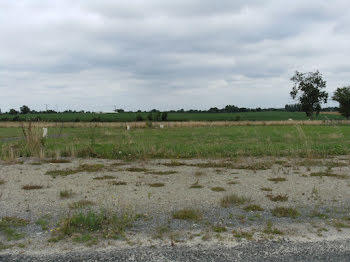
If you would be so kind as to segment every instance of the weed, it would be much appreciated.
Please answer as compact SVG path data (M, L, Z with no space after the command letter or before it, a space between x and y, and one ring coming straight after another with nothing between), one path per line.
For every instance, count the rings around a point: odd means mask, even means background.
M148 185L151 187L164 187L165 184L163 183L152 183Z
M147 172L151 171L145 168L130 167L130 168L125 169L126 171L131 172Z
M74 194L72 190L63 190L61 191L60 192L60 198L64 199L65 198L69 198L73 196Z
M243 208L243 210L248 211L264 211L264 210L261 206L254 204L250 205L249 205Z
M58 176L66 176L78 173L85 172L86 172L90 173L99 171L104 168L104 165L100 164L81 164L78 168L74 169L59 170L55 170L47 171L46 174L51 176L54 178L56 178Z
M337 174L326 172L314 172L316 173L311 173L310 176L313 177L331 177L341 179L346 179L350 178L346 175L343 175Z
M227 232L227 231L226 227L218 225L214 225L213 227L212 225L212 230L217 233L220 233Z
M273 190L270 188L262 187L260 190L263 191L270 192Z
M131 227L134 221L134 217L126 213L123 213L119 215L110 213L105 211L96 212L91 210L87 212L82 212L75 214L69 216L63 219L59 224L58 228L54 231L52 241L58 241L62 239L66 236L71 236L76 233L87 234L87 233L92 234L92 233L101 234L105 238L109 238L118 239L124 235L125 230L129 227ZM82 240L90 238L85 236Z
M199 210L195 209L186 208L184 209L173 212L172 216L174 219L189 220L197 221L201 220L202 216L202 214Z
M199 184L199 183L198 179L195 183L190 186L190 189L198 189L203 188L203 186Z
M170 163L165 163L162 165L169 166L182 166L187 164L185 163L184 163L172 160Z
M147 174L160 175L167 175L176 174L177 172L178 171L173 171L169 170L171 171L150 171L146 172Z
M156 233L153 237L153 238L162 239L163 239L164 235L165 234L169 232L170 230L170 229L169 225L160 225L158 226L157 226L155 230L156 232Z
M92 179L97 180L102 180L115 179L115 177L113 176L105 175L101 177L95 177Z
M26 185L22 186L22 189L25 190L36 190L41 189L44 187L41 185Z
M0 244L0 251L11 248L12 246L13 248L13 245L9 245L3 244L1 241Z
M339 232L342 231L343 228L350 228L350 225L343 222L339 220L335 221L334 221L332 225L336 228Z
M85 208L89 206L94 205L94 202L87 200L79 200L81 201L74 202L68 205L72 209L78 209Z
M311 214L311 217L316 217L322 219L328 219L329 217L329 215L322 213L318 211L314 210Z
M194 175L197 177L199 177L205 175L204 173L200 171L196 171Z
M36 225L40 225L42 229L42 230L46 231L44 230L48 230L49 220L48 222L49 217L47 216L42 216L44 217L40 217L36 222L35 221Z
M280 182L284 182L288 180L287 179L282 177L276 177L274 178L269 178L268 180L276 183Z
M71 163L71 160L65 159L47 159L49 160L44 160L44 162L49 163Z
M0 180L0 185L1 185L5 184L5 180L1 179Z
M254 232L243 231L239 231L233 230L232 232L234 236L235 237L240 239L243 238L251 240L253 238Z
M118 185L116 186L123 185L127 185L127 182L121 181L112 181L108 182L108 184L113 185Z
M276 216L277 217L288 217L295 218L299 216L300 214L297 210L293 208L281 207L277 207L271 210L272 215Z
M82 233L84 234L79 234L79 235L74 237L73 240L74 241L80 243L84 243L88 246L92 246L97 244L98 242L97 238L93 237L90 233Z
M2 217L0 221L0 232L2 232L6 237L8 241L22 239L25 235L24 233L20 233L16 232L15 228L26 226L29 222L26 220L20 218L14 217Z
M244 196L239 196L235 194L232 194L230 195L225 196L221 199L220 203L222 207L227 208L236 205L241 205L247 202L249 202L251 201L250 198L242 197Z
M269 194L265 196L271 200L271 201L278 202L283 202L288 201L288 197L289 199L288 195L284 194L280 194L276 195Z
M37 166L39 165L42 165L42 163L40 162L32 162L28 164L32 165Z
M263 233L268 234L278 235L282 235L285 234L281 231L274 227L273 226L271 221L268 221L266 224L266 226L263 231Z
M229 185L235 185L240 183L237 181L230 181L226 183Z
M221 192L226 191L225 188L221 187L212 187L211 190L215 192Z

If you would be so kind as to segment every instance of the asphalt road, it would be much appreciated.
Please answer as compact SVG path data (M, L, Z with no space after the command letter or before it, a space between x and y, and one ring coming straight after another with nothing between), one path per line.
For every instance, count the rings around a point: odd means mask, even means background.
M185 261L211 262L232 261L306 261L310 262L315 261L350 261L350 239L346 240L328 241L302 243L285 241L281 242L265 241L244 243L232 248L223 247L209 248L203 248L199 247L193 248L180 246L170 247L140 247L124 249L104 251L75 252L42 256L10 255L0 255L0 261L19 261L23 262L32 261L49 261L62 262L85 261L145 261L149 262L162 261Z

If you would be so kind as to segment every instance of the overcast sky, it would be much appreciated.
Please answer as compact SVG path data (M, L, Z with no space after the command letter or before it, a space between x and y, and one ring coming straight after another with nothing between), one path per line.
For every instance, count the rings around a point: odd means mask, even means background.
M208 0L54 0L0 0L0 108L4 111L25 104L36 110L45 109L46 103L51 110L80 109L99 111L112 111L115 106L129 110L165 109L205 109L233 104L242 107L280 107L293 102L289 96L293 84L290 79L295 70L306 72L319 69L327 83L327 90L331 95L336 88L350 84L350 0L321 1L305 0L284 1L278 0L222 0L218 1ZM332 101L328 106L337 105Z

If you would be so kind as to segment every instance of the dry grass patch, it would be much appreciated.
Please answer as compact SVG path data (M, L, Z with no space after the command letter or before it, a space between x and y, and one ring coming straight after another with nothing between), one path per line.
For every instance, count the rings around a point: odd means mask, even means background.
M221 192L226 191L225 188L221 187L212 187L211 190L215 192Z
M111 182L107 182L109 183L107 184L119 186L120 185L127 185L127 182L121 181L109 181Z
M163 187L166 185L163 183L152 183L148 185L151 187Z
M221 206L225 208L226 208L237 205L241 205L251 201L251 199L246 197L235 195L237 194L232 194L230 195L224 196L220 201Z
M326 172L314 172L316 173L311 173L310 176L313 177L331 177L341 179L346 179L350 178L346 175L343 175L337 174Z
M74 169L56 170L47 171L46 174L51 176L54 178L56 178L58 176L66 176L74 174L83 172L87 172L90 173L99 171L103 169L104 167L104 165L100 164L83 164L78 167L79 168Z
M147 174L160 175L168 175L175 174L178 172L176 171L168 170L170 171L150 171L146 172Z
M238 181L230 181L226 183L229 185L235 185L241 183Z
M234 237L241 239L242 238L250 240L253 238L254 234L254 232L243 231L233 230L232 232Z
M115 179L115 177L114 176L104 175L106 176L98 177L93 178L93 180L102 180Z
M277 207L271 210L272 215L273 215L277 217L288 217L295 218L299 216L300 216L300 214L296 209L288 207Z
M194 175L197 177L203 176L206 174L200 171L196 171Z
M183 166L188 164L185 163L172 160L170 163L165 163L161 165L163 165L172 167L175 166Z
M198 221L202 219L202 214L198 209L194 209L187 208L180 210L179 210L172 213L172 217L175 219L185 220L189 220Z
M199 184L199 181L197 181L189 187L191 188L189 189L198 189L203 188L203 186Z
M60 192L60 198L63 199L72 197L74 194L72 190L63 190L61 191Z
M263 233L268 234L279 235L283 235L284 233L276 228L274 227L273 226L272 222L270 221L269 220L266 224L266 226L263 231Z
M129 168L124 169L129 172L149 172L151 171L145 168L131 167Z
M263 187L259 189L262 191L269 192L273 191L272 190L272 188Z
M41 189L44 187L41 185L26 185L22 186L22 189L25 190L36 190Z
M87 200L79 200L81 201L74 202L68 205L72 209L78 209L85 208L89 206L95 205L95 203L91 201Z
M71 160L67 159L47 159L49 160L45 160L42 162L49 163L71 163Z
M272 182L279 183L279 182L283 182L287 181L287 179L282 177L277 177L273 178L269 178L268 180Z
M278 202L284 202L288 201L289 196L285 194L281 194L275 195L269 194L265 196L271 200L271 201Z

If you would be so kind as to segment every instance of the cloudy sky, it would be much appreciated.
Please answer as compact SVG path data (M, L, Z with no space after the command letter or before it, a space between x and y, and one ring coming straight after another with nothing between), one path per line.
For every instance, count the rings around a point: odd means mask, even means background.
M232 104L242 107L280 107L293 102L289 96L292 85L290 78L296 70L307 72L319 69L327 83L327 89L331 94L338 87L350 84L350 0L321 1L305 0L284 1L278 0L219 0L128 0L0 0L0 108L4 111L25 104L36 110L45 109L46 105L50 108L59 110L76 109L112 111L115 106L129 110L158 108L162 110L186 108L204 109Z

